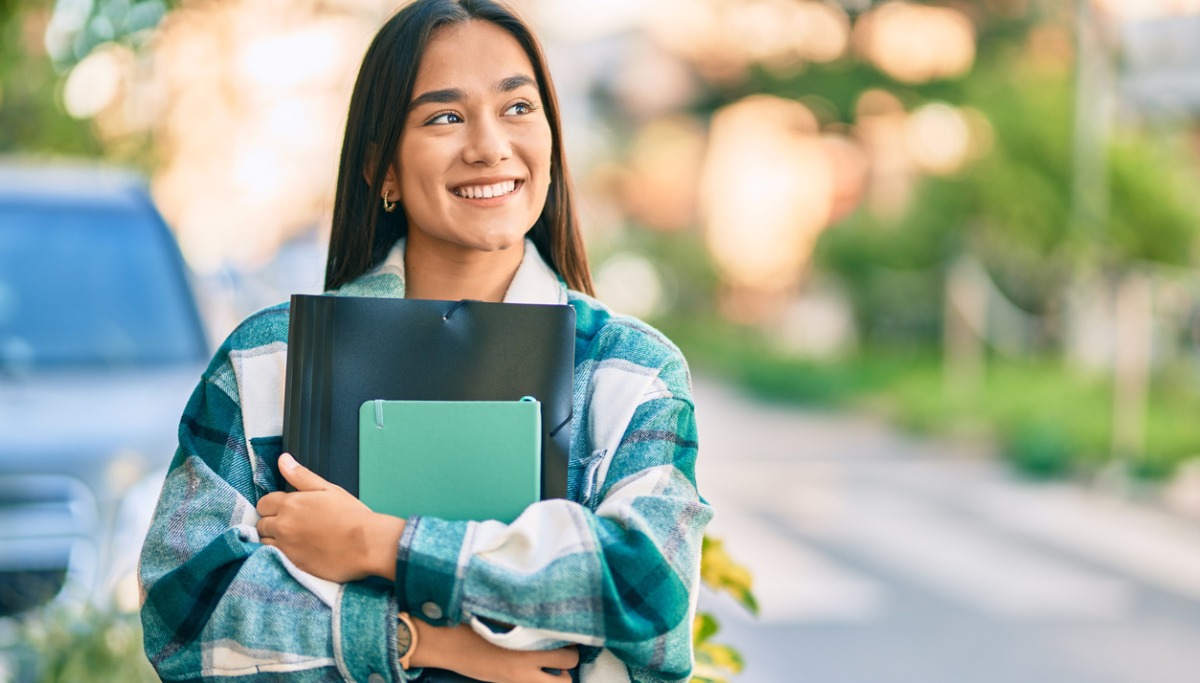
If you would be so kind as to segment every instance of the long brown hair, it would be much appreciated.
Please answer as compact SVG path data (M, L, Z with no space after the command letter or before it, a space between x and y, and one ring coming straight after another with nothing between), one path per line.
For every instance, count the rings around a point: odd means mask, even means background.
M397 240L407 234L408 226L404 211L382 212L382 203L373 189L381 186L400 139L421 58L432 35L441 27L474 19L491 22L511 34L524 49L534 69L552 135L551 180L545 206L528 235L543 258L574 290L594 294L564 154L558 103L541 45L525 22L510 9L492 0L416 0L393 15L376 34L364 57L351 98L339 168L324 288L331 290L353 280L380 263Z

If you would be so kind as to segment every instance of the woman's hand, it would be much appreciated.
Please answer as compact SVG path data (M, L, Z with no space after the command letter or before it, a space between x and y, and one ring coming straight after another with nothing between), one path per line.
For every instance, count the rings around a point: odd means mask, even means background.
M418 631L418 644L410 660L413 667L431 667L451 670L466 676L490 683L560 683L571 680L569 671L579 663L579 652L574 646L544 651L525 651L509 650L492 644L464 624L452 627L436 627L420 621L413 621Z
M298 567L318 577L341 583L357 580L373 575L394 579L397 546L405 524L404 519L375 513L352 495L299 464L286 452L279 459L280 472L297 490L291 493L275 492L262 497L256 506L261 517L256 526L262 543L278 548Z

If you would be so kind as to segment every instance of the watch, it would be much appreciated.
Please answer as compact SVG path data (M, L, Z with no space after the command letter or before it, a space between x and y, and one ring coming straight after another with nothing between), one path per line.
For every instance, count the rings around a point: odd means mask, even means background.
M418 632L409 614L405 612L398 612L396 643L400 667L405 670L410 669L411 657L418 644Z

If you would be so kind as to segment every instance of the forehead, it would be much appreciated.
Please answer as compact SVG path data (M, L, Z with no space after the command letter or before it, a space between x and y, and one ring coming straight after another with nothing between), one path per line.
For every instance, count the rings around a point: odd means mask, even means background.
M454 87L472 90L473 86L490 89L500 80L516 75L526 75L536 80L536 74L529 58L515 37L495 24L479 20L470 20L441 28L433 34L420 61L414 89L414 96L431 89Z

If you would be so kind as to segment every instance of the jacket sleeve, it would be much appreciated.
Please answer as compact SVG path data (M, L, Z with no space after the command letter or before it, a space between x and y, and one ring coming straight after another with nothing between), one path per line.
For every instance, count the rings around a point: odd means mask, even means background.
M141 612L147 656L164 681L386 681L407 680L398 665L395 649L395 604L390 584L362 582L336 585L300 571L276 549L258 543L256 500L277 487L271 466L279 452L279 438L246 442L237 379L230 357L231 341L224 343L189 400L179 428L179 446L167 476L141 556L139 570L143 601Z
M687 681L692 667L691 624L695 609L702 535L712 511L697 493L694 470L697 448L695 419L686 364L676 350L668 363L656 372L622 372L620 362L588 386L589 406L576 425L585 444L594 449L584 461L577 502L553 499L535 504L508 526L498 522L453 522L431 518L411 517L399 546L396 592L403 606L434 624L467 622L494 643L516 649L541 649L571 643L607 648L636 673L637 680Z

